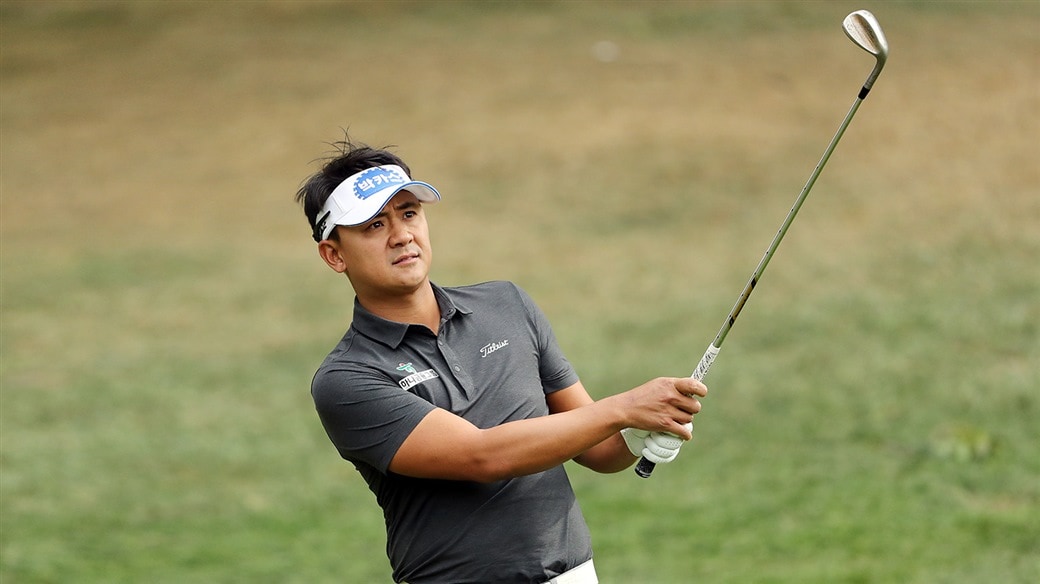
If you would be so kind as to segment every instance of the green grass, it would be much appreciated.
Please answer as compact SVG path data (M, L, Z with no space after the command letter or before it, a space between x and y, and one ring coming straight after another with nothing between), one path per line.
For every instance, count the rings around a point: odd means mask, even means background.
M317 258L292 194L342 126L374 145L395 144L418 176L440 187L445 201L429 209L436 248L435 280L448 285L502 277L523 284L549 314L562 345L595 396L619 392L656 375L688 375L716 331L873 64L838 29L842 16L864 6L847 2L197 3L4 3L0 7L0 577L4 584L59 582L389 582L381 514L359 476L333 451L314 413L307 388L314 369L348 325L352 293ZM1036 582L1040 577L1040 334L1040 203L1037 5L1023 2L883 3L871 7L888 34L892 58L831 160L711 371L694 443L647 482L628 472L602 477L574 465L570 473L592 532L603 582L892 582L925 583ZM589 48L604 38L619 44L619 60L600 64Z

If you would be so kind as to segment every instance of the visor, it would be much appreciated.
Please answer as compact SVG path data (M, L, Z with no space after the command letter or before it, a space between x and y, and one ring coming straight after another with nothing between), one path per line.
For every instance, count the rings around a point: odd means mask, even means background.
M412 180L399 165L384 165L366 169L351 176L338 185L330 195L318 216L314 230L315 241L321 241L329 237L336 225L352 226L367 222L379 213L391 198L402 190L407 190L416 196L422 202L432 203L440 200L440 196L436 189L427 183Z

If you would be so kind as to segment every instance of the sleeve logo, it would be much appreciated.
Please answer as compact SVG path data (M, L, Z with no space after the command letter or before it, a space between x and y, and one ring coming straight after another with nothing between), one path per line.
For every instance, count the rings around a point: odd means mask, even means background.
M407 390L428 380L440 377L435 370L431 369L423 371L417 371L411 363L401 363L396 369L399 371L411 373L408 376L400 380L399 384L402 389Z

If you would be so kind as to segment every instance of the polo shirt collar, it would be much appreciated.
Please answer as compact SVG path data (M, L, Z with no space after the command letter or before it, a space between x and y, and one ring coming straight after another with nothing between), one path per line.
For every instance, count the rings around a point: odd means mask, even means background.
M394 349L400 346L411 327L415 326L424 330L429 330L422 326L388 320L374 314L362 306L355 296L352 327L362 334ZM450 291L431 283L440 310L442 323L448 321L460 314L467 315L473 311L453 298Z

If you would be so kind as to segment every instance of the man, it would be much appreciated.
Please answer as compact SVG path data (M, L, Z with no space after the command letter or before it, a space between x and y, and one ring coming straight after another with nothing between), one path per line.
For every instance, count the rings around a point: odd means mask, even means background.
M597 472L616 472L632 465L641 454L658 463L670 462L690 435L691 421L708 389L690 378L662 378L594 402L561 352L546 318L526 293L511 283L495 282L445 289L429 281L432 251L423 205L440 200L440 194L429 184L411 180L409 167L391 152L355 144L348 139L335 144L340 150L296 193L312 228L319 255L334 272L347 275L355 295L352 326L316 371L311 391L322 425L342 457L353 463L375 495L386 519L387 549L396 583L596 583L589 532L562 464L570 459Z

